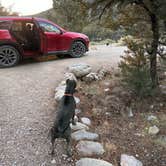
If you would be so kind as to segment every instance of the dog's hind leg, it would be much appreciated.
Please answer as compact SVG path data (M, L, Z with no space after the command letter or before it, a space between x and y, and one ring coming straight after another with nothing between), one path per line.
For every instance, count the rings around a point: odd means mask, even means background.
M55 132L53 128L50 130L51 142L52 146L51 147L51 151L50 153L53 157L54 153L54 149L55 139L57 138L57 134L56 136Z
M71 145L71 137L69 136L70 137L66 137L67 147L67 154L69 157L72 156Z
M72 156L71 147L71 130L70 125L69 125L65 132L63 136L64 139L66 139L67 145L67 150L66 148L67 154L69 157Z
M52 143L51 152L52 157L53 156L55 152L54 151L55 138L51 138L51 145Z

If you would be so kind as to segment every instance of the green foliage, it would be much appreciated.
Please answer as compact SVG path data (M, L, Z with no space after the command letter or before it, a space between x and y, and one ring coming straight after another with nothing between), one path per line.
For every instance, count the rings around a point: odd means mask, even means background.
M164 25L164 30L165 32L166 18L166 14L165 10L166 6L166 1L160 0L101 0L96 0L90 5L93 9L96 12L92 12L100 16L106 15L108 15L103 17L106 21L111 20L111 19L108 19L110 14L114 9L118 9L120 10L126 8L124 9L128 9L125 11L126 19L124 23L126 23L126 25L122 25L124 18L119 21L119 26L128 27L128 31L130 31L132 26L133 33L134 32L138 32L136 36L148 40L149 38L150 43L148 47L147 52L149 54L150 60L150 74L154 89L158 86L157 65L157 57L158 49L163 29L160 25ZM113 21L117 16L118 10L115 10L115 15L111 15ZM147 29L148 35L142 35ZM127 19L130 18L129 20Z
M81 32L82 30L87 24L88 12L85 3L79 1L73 0L53 0L53 9L61 16L61 20L58 21L60 22L56 22L65 28L72 31L76 31Z
M106 40L96 41L91 41L90 44L93 45L104 45L108 43L110 44L115 43L115 41L110 39L104 39Z
M152 95L153 91L152 90L152 84L150 76L150 68L148 64L149 60L146 55L146 53L144 44L145 43L140 40L133 39L129 38L128 37L125 41L129 49L124 53L126 53L125 56L122 56L122 59L119 65L121 72L123 80L122 79L124 86L126 86L127 87L138 96L142 98L143 97L150 95Z
M101 41L107 39L118 40L121 36L122 32L123 33L121 30L115 31L113 31L109 28L105 28L100 25L96 22L92 23L85 27L82 32L88 35L92 42L93 41Z

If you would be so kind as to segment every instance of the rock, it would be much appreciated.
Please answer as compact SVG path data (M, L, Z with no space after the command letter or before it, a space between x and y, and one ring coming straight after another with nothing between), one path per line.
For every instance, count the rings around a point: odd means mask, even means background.
M74 122L78 122L78 118L75 114L74 118Z
M88 140L97 140L99 137L99 135L95 133L88 132L84 130L81 130L77 131L71 134L71 136L73 139L77 141L85 139Z
M108 88L104 89L104 92L109 92L110 90L111 89Z
M129 108L128 111L128 117L130 118L134 116L131 108Z
M76 104L79 104L80 103L80 99L78 97L74 97Z
M95 155L99 156L103 154L105 152L103 147L100 143L91 141L81 141L77 144L76 148L78 152L79 155L82 156L91 156Z
M149 115L147 118L148 121L154 121L158 120L156 116L152 115Z
M160 86L160 90L163 95L166 95L166 85L160 85L159 88Z
M82 119L81 117L81 122L85 124L86 125L90 126L91 124L91 120L89 118L83 117Z
M63 97L64 93L64 91L62 90L60 90L55 93L55 97L54 98L58 101Z
M80 160L76 162L76 166L114 166L112 164L107 162L103 160L96 159L90 158L81 158Z
M77 83L77 79L73 73L65 73L65 79L68 80L66 79L75 80Z
M83 81L88 82L96 81L99 80L99 77L97 73L94 73L92 72L90 73L84 77L83 76Z
M107 117L111 117L111 112L105 112L105 114Z
M155 125L151 127L149 127L148 133L152 135L155 135L159 133L159 128Z
M107 88L108 87L112 84L110 82L106 81L105 80L104 84Z
M98 76L100 80L102 80L104 76L105 77L108 73L108 70L103 68L98 71Z
M151 104L150 109L154 109L154 105L152 105Z
M95 116L100 115L103 111L103 109L99 108L93 108L92 110L92 114Z
M54 158L51 162L51 164L56 164L56 160Z
M124 154L121 155L121 160L120 165L123 166L143 166L142 162L136 159L135 157Z
M64 94L66 86L66 85L65 81L63 81L58 85L60 86L56 87L55 92L55 97L54 98L58 101L61 99Z
M77 114L81 113L81 110L79 109L75 109L75 114Z
M157 137L157 140L154 142L166 148L166 135L161 135L161 137L160 135L158 139Z
M72 130L76 131L77 130L83 130L81 129L89 130L89 127L86 125L82 123L78 122L76 122L76 125L72 125L71 123L71 126Z
M67 68L70 70L68 71L74 74L75 76L79 78L87 75L91 72L92 69L91 68L88 64L82 63L78 64L75 64Z
M117 86L115 87L111 90L112 95L113 94L119 94L123 91L122 87Z

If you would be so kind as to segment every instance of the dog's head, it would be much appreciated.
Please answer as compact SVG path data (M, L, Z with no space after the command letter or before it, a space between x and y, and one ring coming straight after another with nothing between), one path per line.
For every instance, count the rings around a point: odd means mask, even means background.
M66 82L66 86L65 93L71 94L75 94L73 93L77 92L76 87L77 85L75 80L73 80L67 79Z

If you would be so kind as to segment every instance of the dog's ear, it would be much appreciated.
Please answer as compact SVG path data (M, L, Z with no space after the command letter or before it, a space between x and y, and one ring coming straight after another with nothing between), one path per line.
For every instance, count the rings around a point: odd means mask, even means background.
M67 79L66 81L66 85L69 83L70 79Z

